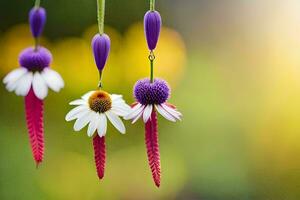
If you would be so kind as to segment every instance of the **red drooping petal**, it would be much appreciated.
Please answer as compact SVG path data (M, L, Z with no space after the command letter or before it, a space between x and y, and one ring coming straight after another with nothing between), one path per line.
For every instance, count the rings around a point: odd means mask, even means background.
M95 163L98 177L100 178L98 179L102 179L104 176L105 167L106 155L105 141L105 137L100 137L97 132L96 135L93 139L94 153Z
M27 125L33 156L35 160L37 165L43 161L44 151L44 134L43 113L43 101L37 98L34 93L32 87L29 92L25 98L25 103L26 117Z
M160 157L158 139L157 115L155 110L153 110L151 116L151 117L145 125L145 140L147 149L148 161L152 172L152 176L156 186L159 187L160 185L161 170Z

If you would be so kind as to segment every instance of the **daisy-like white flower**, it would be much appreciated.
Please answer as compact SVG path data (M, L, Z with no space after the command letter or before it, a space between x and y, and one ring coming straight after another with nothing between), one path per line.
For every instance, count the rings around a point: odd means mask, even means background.
M76 107L71 110L66 116L66 121L76 120L74 127L74 131L79 131L86 126L88 126L87 133L89 137L93 136L95 132L101 137L105 136L107 131L107 121L110 121L113 126L121 133L124 134L126 130L124 125L120 117L124 117L128 114L130 110L130 106L126 104L121 95L109 94L102 90L98 90L94 91L91 91L82 96L80 99L70 102L70 105L75 105Z
M47 96L48 92L48 88L52 89L53 91L58 92L64 87L64 82L60 75L55 71L50 68L50 64L52 60L52 56L50 52L46 48L42 47L38 47L37 49L31 47L22 51L19 57L19 61L20 67L12 71L3 79L3 83L6 85L6 89L11 92L15 92L19 96L27 96L31 88L38 99L42 100Z
M177 120L181 120L182 114L176 110L175 106L172 105L166 102L169 97L170 91L169 87L165 81L161 79L155 79L152 84L148 78L140 80L136 83L134 89L134 94L137 101L133 106L130 114L125 117L126 120L132 119L134 124L139 118L142 118L145 124L151 118L151 114L155 109L159 113L166 119L173 122Z

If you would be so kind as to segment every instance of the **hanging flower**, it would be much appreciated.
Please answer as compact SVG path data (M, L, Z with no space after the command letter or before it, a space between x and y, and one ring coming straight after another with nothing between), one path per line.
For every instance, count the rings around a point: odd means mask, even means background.
M144 29L146 40L150 53L148 57L150 64L150 79L146 78L138 81L134 87L134 94L136 101L132 106L131 112L124 119L131 119L134 124L139 118L143 118L143 122L145 123L145 140L149 165L152 173L152 176L156 186L159 187L161 180L161 168L159 147L158 138L158 130L157 115L156 111L162 115L166 119L173 122L177 120L181 120L182 114L171 104L167 103L170 93L170 89L166 81L159 79L154 79L154 64L155 56L154 52L159 38L162 22L159 12L155 10L155 0L150 0L150 10L145 13L144 20Z
M66 116L66 121L71 121L76 119L74 126L74 131L79 131L83 128L88 125L87 134L91 138L97 130L97 134L101 137L106 136L107 126L107 118L118 131L123 134L125 133L125 127L122 121L119 116L123 117L127 115L131 108L126 104L121 95L112 94L112 95L102 90L98 90L94 91L91 91L82 96L82 98L71 102L69 104L77 106L69 112Z
M37 165L43 161L44 151L44 132L43 109L44 104L43 101L46 97L48 93L48 88L52 89L53 91L58 92L64 87L64 82L60 75L54 70L50 69L50 65L52 61L52 56L50 51L38 44L38 39L41 35L46 21L46 12L44 8L39 7L38 3L29 13L29 22L32 34L35 40L35 47L30 47L25 49L20 53L19 62L20 67L12 71L3 79L3 83L6 85L6 89L11 92L15 92L19 96L25 96L25 109L27 125L33 156Z
M136 101L133 105L131 111L124 119L133 120L132 123L135 123L139 118L143 118L143 122L145 123L145 140L147 151L148 159L154 181L157 187L161 186L160 185L160 181L161 169L159 148L158 139L158 131L157 116L156 111L168 120L174 122L181 119L182 114L176 110L175 106L167 103L170 93L170 89L168 85L165 80L159 79L154 79L153 83L151 83L150 79L146 78L137 82L134 87L134 94Z
M82 96L80 99L70 102L70 105L75 105L76 107L71 110L66 116L66 121L76 120L74 126L74 131L79 131L86 126L88 126L87 133L88 136L91 137L96 133L93 139L94 152L95 162L98 176L101 180L104 176L105 164L106 157L105 142L105 137L107 130L107 118L112 124L120 133L125 134L125 126L120 118L125 116L130 112L130 107L126 104L121 95L110 94L102 90L97 90L95 91L91 91Z

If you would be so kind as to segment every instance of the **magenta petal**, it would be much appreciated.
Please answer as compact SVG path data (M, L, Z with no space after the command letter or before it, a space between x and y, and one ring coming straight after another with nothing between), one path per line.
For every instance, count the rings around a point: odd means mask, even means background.
M105 167L106 153L105 141L105 137L100 137L97 132L97 134L93 139L94 155L96 168L99 179L102 179L104 176Z
M161 17L158 11L149 11L145 14L144 19L144 29L148 46L149 50L154 50L156 47L160 33L160 31L162 23Z
M37 165L43 161L44 151L44 137L43 116L43 101L37 98L34 93L32 88L31 88L28 94L25 98L25 103L26 117L27 125L33 156L35 160Z
M100 35L101 34L96 34L98 35L95 35L92 41L92 47L96 64L99 71L102 71L106 63L110 50L110 39L108 35L104 34Z
M38 8L35 7L31 9L29 13L29 21L31 30L33 37L37 38L37 37L41 36L42 33L46 22L46 13L45 9L40 7Z
M160 186L161 170L160 156L158 140L158 130L156 110L153 110L150 118L145 125L145 139L147 151L148 160L150 168L151 168L152 176L156 186L158 187Z

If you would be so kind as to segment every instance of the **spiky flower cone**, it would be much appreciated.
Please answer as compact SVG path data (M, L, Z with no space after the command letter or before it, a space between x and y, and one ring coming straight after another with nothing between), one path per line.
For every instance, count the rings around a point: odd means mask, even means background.
M33 155L37 165L41 163L43 161L44 151L44 135L43 114L43 101L37 98L34 93L32 87L29 92L25 98L25 103L26 117L28 132Z
M105 165L106 156L105 137L100 137L97 133L96 135L93 139L94 153L95 163L98 177L101 179L104 177Z
M158 138L158 134L157 117L156 112L153 108L153 110L151 114L151 118L146 122L145 127L145 139L147 151L149 165L151 169L152 173L152 176L156 186L158 187L160 186L161 170L160 156L159 149Z

